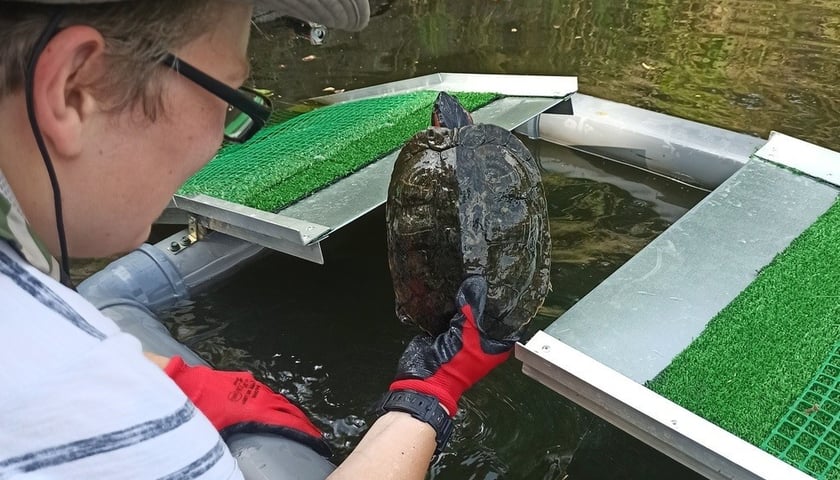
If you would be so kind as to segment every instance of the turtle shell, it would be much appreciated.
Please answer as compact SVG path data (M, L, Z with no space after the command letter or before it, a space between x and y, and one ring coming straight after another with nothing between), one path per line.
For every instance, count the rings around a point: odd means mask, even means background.
M397 317L403 322L417 325L433 335L445 331L456 311L454 297L462 281L470 275L483 275L489 283L484 328L491 337L499 339L515 338L536 314L550 288L550 239L546 203L538 166L528 150L517 137L501 127L488 124L475 124L452 129L432 127L409 140L398 156L389 186L386 215L389 262L395 293Z

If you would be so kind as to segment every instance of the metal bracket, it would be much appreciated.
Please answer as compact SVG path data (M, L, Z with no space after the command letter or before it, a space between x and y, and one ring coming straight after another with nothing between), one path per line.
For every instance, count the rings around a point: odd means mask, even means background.
M319 244L330 234L385 203L390 176L397 153L396 151L275 213L267 212L204 195L174 196L169 207L160 218L161 223L190 223L190 237L198 241L202 236L200 227L217 231L276 250L321 263L323 259ZM511 130L527 122L528 135L534 137L538 132L539 121L535 117L567 98L578 89L576 77L466 74L433 74L412 79L311 99L315 102L325 104L427 89L459 91L496 92L506 96L474 112L475 122L492 123Z
M191 214L188 220L189 230L188 240L192 243L201 239L209 230L216 231L241 239L318 263L323 263L323 257L319 242L326 238L331 230L329 227L281 215L267 212L204 195L186 197L175 195L170 204L170 208L180 209Z
M190 216L188 224L188 229L189 235L187 236L190 245L200 240L202 240L206 233L206 229L204 225L202 225L196 217Z
M542 116L538 115L532 118L516 128L515 132L525 135L532 140L536 140L540 138L539 129L540 117Z

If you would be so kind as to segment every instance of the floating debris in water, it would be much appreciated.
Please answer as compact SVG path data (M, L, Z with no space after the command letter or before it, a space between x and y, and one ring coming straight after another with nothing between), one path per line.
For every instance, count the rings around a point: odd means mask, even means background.
M314 60L317 58L315 55L307 55L301 59L302 61L307 62Z

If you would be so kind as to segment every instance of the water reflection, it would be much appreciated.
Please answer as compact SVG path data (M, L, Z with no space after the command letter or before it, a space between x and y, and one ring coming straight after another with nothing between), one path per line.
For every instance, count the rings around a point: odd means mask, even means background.
M226 284L176 312L166 321L176 336L221 369L248 369L308 409L314 420L325 432L339 459L347 455L376 416L375 405L389 383L405 343L415 332L398 322L393 311L394 299L387 264L383 209L379 209L325 241L326 264L322 266L272 253L237 274ZM558 146L528 141L528 145L542 165L553 237L552 291L532 330L544 327L685 212L705 193L597 158L580 155ZM433 465L430 479L563 478L587 432L601 424L592 416L522 374L520 362L509 361L465 395L451 449ZM670 461L654 454L647 465L671 465Z
M831 0L772 2L753 0L589 0L529 0L481 2L448 2L440 0L377 0L369 29L355 34L331 32L325 46L317 47L295 40L276 24L263 25L254 36L254 82L280 93L279 104L322 94L323 88L350 89L441 71L460 72L577 75L584 93L761 136L774 129L835 149L840 148L840 106L835 92L840 74L840 3ZM306 406L327 433L340 458L347 454L374 416L372 408L393 374L393 365L411 332L394 320L381 211L377 211L327 241L327 265L320 267L280 255L270 255L173 318L172 327L221 368L248 368ZM692 475L522 375L512 360L467 394L452 448L434 465L430 476L437 479L684 478ZM545 327L671 223L703 193L596 159L577 156L548 145L530 143L543 162L551 212L553 243L552 291L533 328Z
M831 0L771 2L763 0L639 0L619 2L611 0L530 0L479 2L456 2L437 0L382 1L391 7L372 20L367 30L354 34L331 32L325 46L317 47L297 41L277 41L285 32L268 24L260 28L272 39L256 33L254 39L255 82L277 90L290 101L317 95L326 87L354 88L441 71L458 72L577 75L584 93L766 137L770 130L777 130L835 149L839 148L840 108L836 92L840 71L840 3ZM305 62L300 59L315 54L317 60Z
M535 322L535 327L544 328L682 215L705 195L703 191L617 163L587 155L576 154L563 147L545 142L530 141L525 144L540 159L548 204L552 239L552 290Z

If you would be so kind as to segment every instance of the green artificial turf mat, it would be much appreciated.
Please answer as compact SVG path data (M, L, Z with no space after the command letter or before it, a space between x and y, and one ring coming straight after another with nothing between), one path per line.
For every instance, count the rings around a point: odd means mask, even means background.
M226 144L209 164L189 179L177 193L184 196L203 194L269 212L275 212L355 171L403 145L411 136L429 126L433 104L438 91L419 91L351 102L322 107L265 128L244 144ZM474 110L500 97L495 93L458 93L454 95L469 110Z
M761 444L761 448L807 473L821 479L840 479L840 400L840 343L836 343L827 359L823 362L804 390L787 410L781 420L775 425L770 434Z
M710 322L700 336L647 386L654 391L755 445L761 443L800 394L840 338L840 208L840 204L836 203L767 266L758 273L756 279Z

